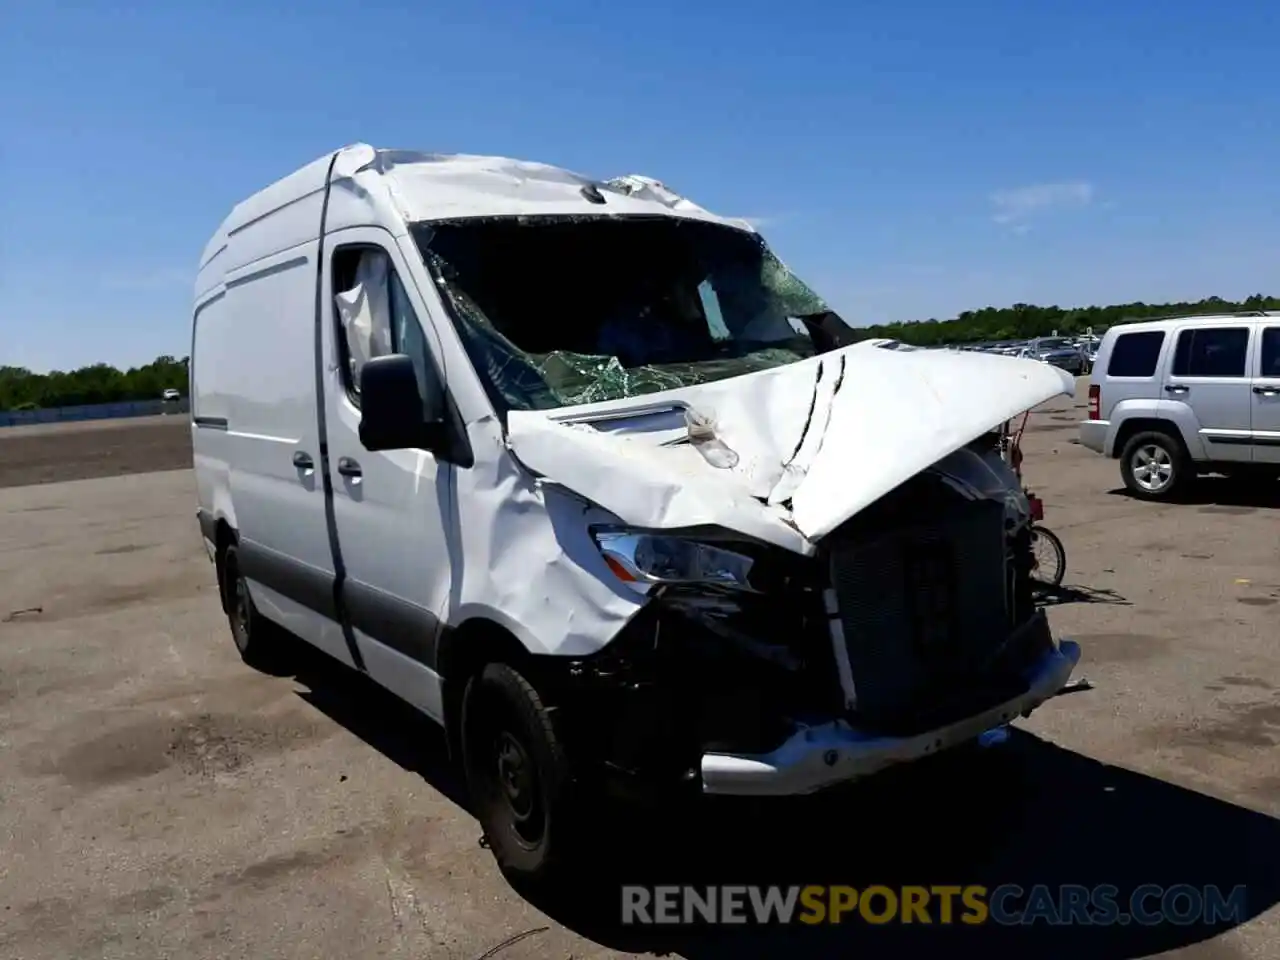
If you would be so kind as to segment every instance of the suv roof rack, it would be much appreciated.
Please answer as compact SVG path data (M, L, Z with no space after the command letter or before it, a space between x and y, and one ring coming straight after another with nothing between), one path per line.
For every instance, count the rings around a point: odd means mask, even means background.
M1179 313L1155 316L1129 317L1122 318L1115 325L1134 323L1156 322L1170 320L1193 319L1199 317L1207 319L1220 318L1258 318L1280 316L1280 311L1270 310L1246 310L1244 311L1222 311L1206 313Z

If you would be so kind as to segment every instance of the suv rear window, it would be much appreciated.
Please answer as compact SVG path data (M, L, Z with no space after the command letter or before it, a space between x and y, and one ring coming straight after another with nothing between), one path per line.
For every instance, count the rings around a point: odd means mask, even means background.
M1150 377L1154 375L1164 338L1164 331L1145 331L1122 334L1118 336L1113 348L1107 368L1107 376L1122 377Z
M1179 336L1172 369L1173 376L1212 377L1244 377L1249 336L1249 328L1199 328L1183 330Z

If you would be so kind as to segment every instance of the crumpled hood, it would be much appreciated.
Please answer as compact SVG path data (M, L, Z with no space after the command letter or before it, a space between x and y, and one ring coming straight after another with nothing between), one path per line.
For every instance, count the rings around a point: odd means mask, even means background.
M508 416L508 442L516 457L531 470L582 495L632 525L653 528L725 527L804 553L812 553L814 543L903 482L1003 422L1055 396L1075 394L1072 376L1039 361L949 350L892 351L852 347L771 370L630 399L550 411L517 411Z

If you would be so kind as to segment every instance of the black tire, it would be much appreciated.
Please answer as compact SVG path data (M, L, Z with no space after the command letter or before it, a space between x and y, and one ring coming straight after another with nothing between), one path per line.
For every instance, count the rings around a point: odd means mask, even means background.
M1155 501L1169 500L1180 491L1189 472L1188 458L1179 440L1162 431L1145 431L1135 435L1125 444L1120 456L1120 469L1122 480L1130 493L1140 499Z
M1061 586L1065 573L1066 556L1064 546L1058 536L1046 528L1034 524L1031 528L1031 543L1035 564L1032 569L1032 578L1035 583L1044 587L1055 588Z
M223 592L223 605L227 615L234 643L244 662L256 669L274 669L280 652L278 630L256 610L245 579L241 573L237 545L231 544L224 549L221 566L221 588Z
M462 702L462 759L472 803L488 845L505 877L517 884L543 886L556 877L579 850L578 835L583 825L576 815L568 759L542 698L526 678L506 663L490 663L468 683Z

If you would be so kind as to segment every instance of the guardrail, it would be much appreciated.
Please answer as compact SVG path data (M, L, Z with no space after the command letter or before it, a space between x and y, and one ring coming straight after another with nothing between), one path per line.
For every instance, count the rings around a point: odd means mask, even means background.
M70 406L33 410L11 411L0 411L0 427L66 422L151 416L163 414L184 414L190 411L189 399L184 397L176 401L153 400Z

